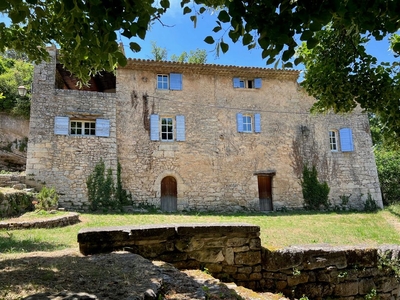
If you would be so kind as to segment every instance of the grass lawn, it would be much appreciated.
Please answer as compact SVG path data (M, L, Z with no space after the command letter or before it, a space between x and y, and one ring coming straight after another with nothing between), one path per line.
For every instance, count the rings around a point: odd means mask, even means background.
M202 223L240 222L259 225L261 229L261 239L263 246L272 249L280 248L292 245L317 244L326 243L332 245L366 245L375 246L381 244L400 244L400 228L395 224L400 224L400 206L393 206L384 210L373 213L349 212L306 212L302 211L292 212L275 212L267 214L244 213L238 214L208 214L204 213L192 214L162 214L155 213L117 214L93 214L85 213L80 215L80 223L68 227L49 229L37 229L6 231L0 229L0 253L16 253L36 251L50 251L71 248L78 248L77 239L77 233L81 228L90 227L155 224Z

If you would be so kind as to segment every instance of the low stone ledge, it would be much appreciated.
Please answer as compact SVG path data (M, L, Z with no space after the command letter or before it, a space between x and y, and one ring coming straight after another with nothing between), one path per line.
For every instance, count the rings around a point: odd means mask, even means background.
M75 224L80 222L78 213L71 212L67 215L59 216L47 219L41 220L24 221L14 222L6 222L4 221L0 222L0 229L13 230L21 229L40 228L49 228L62 227Z

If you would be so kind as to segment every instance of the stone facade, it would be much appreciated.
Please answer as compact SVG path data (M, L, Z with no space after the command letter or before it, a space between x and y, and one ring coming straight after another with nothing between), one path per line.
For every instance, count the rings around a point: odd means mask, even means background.
M359 111L345 115L310 115L309 110L314 101L297 85L298 71L211 65L188 64L139 60L129 60L128 65L117 70L116 93L87 92L55 89L55 49L53 49L53 61L36 66L35 72L27 166L27 174L56 188L61 194L60 205L72 209L87 209L85 180L101 157L115 172L117 161L121 162L123 187L132 193L134 205L150 205L161 208L169 188L165 189L165 178L172 180L172 206L165 210L212 210L216 211L265 210L303 207L303 202L300 181L303 165L316 165L321 180L326 180L331 190L330 197L332 204L340 204L340 196L350 196L350 207L361 209L369 193L380 207L382 203L367 116ZM54 134L55 116L82 118L97 116L110 121L110 133L108 137L76 136ZM351 151L343 151L339 133L342 128L351 129L350 136L353 145ZM162 141L162 125L163 119L172 122L170 141ZM330 151L329 131L336 131L337 151ZM244 115L252 126L246 132L242 132ZM156 88L160 80L169 85L166 89ZM261 199L268 198L268 205L264 208ZM178 74L178 87L174 80Z
M233 282L255 290L279 292L292 299L298 299L306 295L309 299L386 299L391 300L400 299L399 271L400 249L399 245L381 246L377 248L365 247L331 247L327 245L307 247L295 246L273 251L263 248L259 237L260 227L251 224L222 223L218 224L196 224L135 226L88 228L81 229L77 236L81 253L85 255L110 252L123 249L152 260L161 260L171 263L179 269L206 269L215 277L227 282Z

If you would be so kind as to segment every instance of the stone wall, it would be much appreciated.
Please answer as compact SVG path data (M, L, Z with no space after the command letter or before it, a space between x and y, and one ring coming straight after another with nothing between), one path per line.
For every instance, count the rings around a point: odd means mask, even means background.
M305 295L311 299L364 299L375 294L380 299L400 299L400 285L398 277L400 273L400 246L364 247L332 247L326 246L292 247L273 251L263 248L259 236L260 227L246 224L225 223L227 224L195 224L110 227L81 229L78 235L79 249L85 255L125 249L149 259L169 262L179 269L206 269L215 277L227 282L232 281L240 285L256 290L280 292L291 298L300 298Z
M31 110L30 129L30 135L28 147L26 175L28 180L32 180L50 187L55 187L60 196L59 206L73 210L85 210L88 206L86 186L86 181L97 163L103 158L107 168L111 168L115 176L117 164L116 121L116 94L83 91L55 89L56 55L56 49L51 49L52 60L48 63L43 63L35 67ZM68 117L80 120L94 117L108 119L110 123L110 137L59 135L55 134L55 117Z
M18 171L25 170L26 160L26 151L27 141L29 133L29 120L24 119L20 117L13 117L4 113L0 113L0 170L14 171Z
M340 195L350 196L350 206L361 210L368 193L377 201L378 207L382 204L367 116L356 110L353 114L341 115L332 114L312 115L308 112L314 101L297 85L297 72L252 68L242 68L222 66L201 68L179 64L131 61L126 68L117 70L117 90L119 95L117 103L118 126L117 131L118 153L123 169L122 175L124 187L132 192L137 203L160 206L161 180L167 176L173 176L177 182L177 210L197 210L232 211L244 209L260 210L257 174L267 170L275 171L272 183L273 209L303 207L302 189L299 184L304 164L316 164L321 180L326 180L331 188L330 199L333 204L340 204ZM186 140L169 142L151 141L148 122L151 114L170 117L185 116ZM355 150L351 152L331 152L329 146L329 130L338 130L345 127L352 128ZM236 113L253 115L258 112L261 118L261 133L238 133L236 125ZM174 72L182 74L182 90L156 90L157 74L168 74ZM262 77L262 87L258 89L233 89L232 80L235 76L247 78Z
M79 214L77 213L71 212L66 215L56 216L52 218L47 218L42 220L38 219L39 220L24 221L10 222L0 221L0 229L13 230L21 229L42 228L49 228L62 227L75 224L79 222Z

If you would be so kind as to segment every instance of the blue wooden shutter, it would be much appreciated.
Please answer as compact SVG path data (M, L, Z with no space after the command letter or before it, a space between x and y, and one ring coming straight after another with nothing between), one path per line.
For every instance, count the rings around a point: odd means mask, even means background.
M261 78L255 78L254 81L254 87L258 89L260 89L262 86L262 82Z
M243 132L243 115L241 113L237 113L236 117L237 121L237 131L239 132Z
M261 131L261 125L260 114L254 114L254 129L256 133L260 133Z
M344 152L349 152L354 151L354 148L352 134L352 130L349 128L341 128L339 132L341 147L341 151Z
M177 115L176 118L176 140L179 141L185 141L185 117L181 115Z
M173 90L182 90L182 74L178 73L171 73L170 76L170 89Z
M159 115L153 114L150 117L150 139L153 141L158 141L159 139Z
M240 88L240 78L236 77L234 77L233 80L233 87L236 88Z
M69 117L60 117L56 116L55 119L54 124L55 122L54 129L54 134L59 135L68 135L69 133Z
M111 136L110 135L110 121L107 119L96 119L96 136L107 137Z

